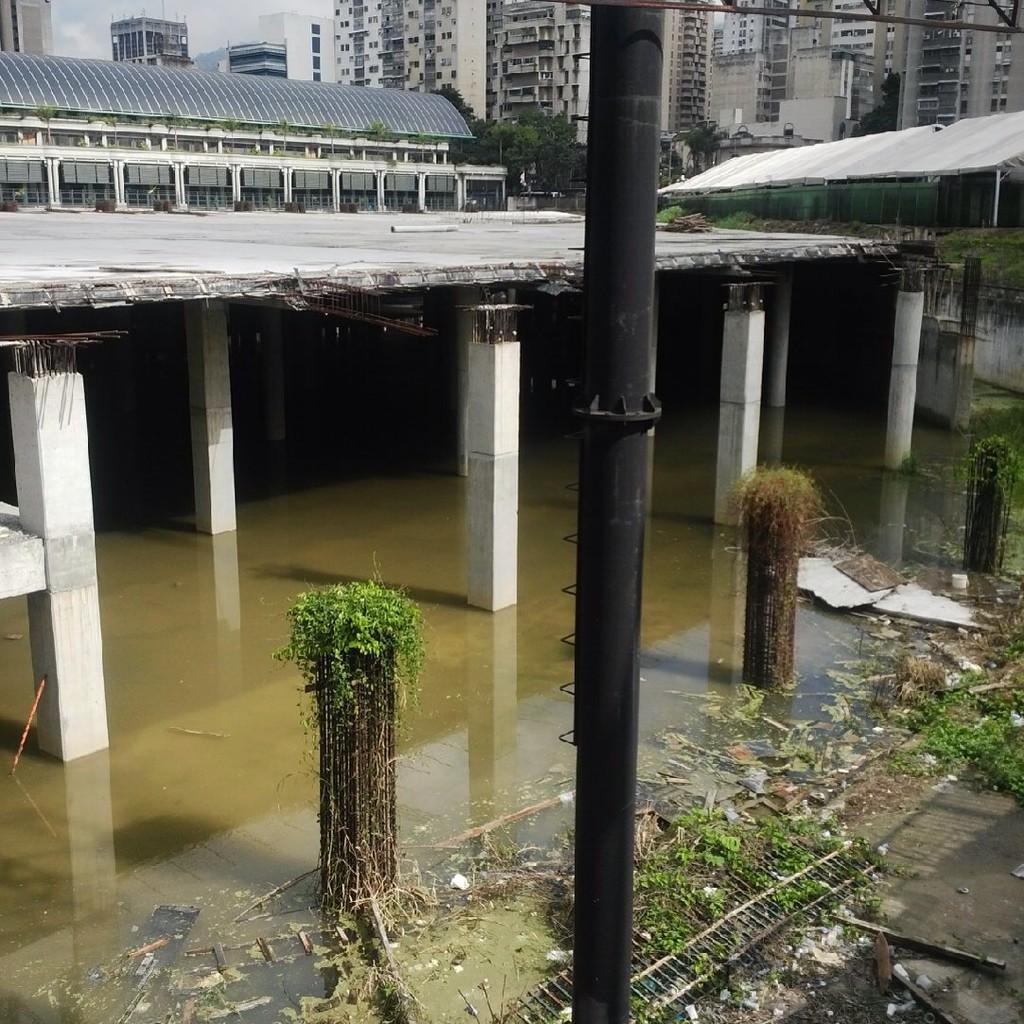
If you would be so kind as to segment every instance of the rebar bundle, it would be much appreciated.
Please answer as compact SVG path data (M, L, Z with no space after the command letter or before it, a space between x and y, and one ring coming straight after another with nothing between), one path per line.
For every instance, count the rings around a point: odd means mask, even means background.
M322 900L328 909L350 911L360 904L393 890L397 873L396 819L396 726L397 710L394 665L391 659L360 658L360 664L349 666L349 692L342 701L333 682L338 676L328 657L323 659L314 687L319 728L320 821L320 869Z
M316 730L318 755L321 899L325 910L350 912L387 896L394 889L397 876L396 773L396 734L401 710L414 694L422 658L422 631L420 611L405 595L374 580L327 587L300 595L287 614L291 623L291 640L274 656L297 664L315 701L310 723Z
M989 573L997 572L1002 565L1013 495L1017 480L1017 456L1010 442L998 435L975 441L968 455L968 485L963 562L965 570Z
M747 555L747 578L743 678L745 682L762 687L788 686L794 679L795 632L799 559L807 538L811 520L819 507L818 493L812 482L804 475L788 468L756 471L742 486L739 497Z

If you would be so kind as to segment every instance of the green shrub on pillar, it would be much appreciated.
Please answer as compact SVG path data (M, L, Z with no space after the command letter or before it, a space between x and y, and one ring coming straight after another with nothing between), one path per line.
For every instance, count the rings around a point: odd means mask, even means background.
M747 576L743 679L748 683L764 687L787 686L794 680L795 631L799 559L822 507L820 494L814 482L804 473L788 468L758 469L739 483L735 496L747 557Z
M275 656L297 664L312 696L309 724L316 729L320 785L320 869L322 902L327 910L350 912L372 897L382 897L394 888L397 875L396 773L396 732L403 711L415 698L423 655L421 610L402 593L373 580L329 587L303 593L289 610L290 640Z

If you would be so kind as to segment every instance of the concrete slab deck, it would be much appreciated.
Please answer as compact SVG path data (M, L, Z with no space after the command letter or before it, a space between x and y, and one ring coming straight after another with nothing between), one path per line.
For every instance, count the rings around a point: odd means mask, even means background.
M44 559L43 539L22 531L18 508L0 502L0 600L21 596L43 590L46 586Z
M0 309L101 305L203 298L261 298L290 289L297 276L333 276L343 284L377 290L395 290L454 285L517 283L564 280L579 284L583 265L584 225L582 218L527 217L523 214L347 215L265 213L188 215L36 211L4 215L0 235ZM692 270L717 267L751 267L810 260L889 256L896 251L890 243L869 239L722 230L692 235L658 233L657 260L660 270ZM392 226L416 226L416 233L392 233ZM424 231L432 225L449 229L442 232Z

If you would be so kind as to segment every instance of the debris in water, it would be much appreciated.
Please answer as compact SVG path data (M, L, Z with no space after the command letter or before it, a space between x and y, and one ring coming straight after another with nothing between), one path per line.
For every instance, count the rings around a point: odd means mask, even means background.
M1022 864L1010 873L1019 879L1024 879L1024 864Z
M839 571L828 558L813 557L800 559L798 574L798 586L801 591L811 594L832 608L846 610L869 606L891 593L893 588L886 588L876 591L869 591L847 575Z
M768 773L763 770L752 771L746 778L738 780L739 785L747 789L755 795L763 795L768 778Z
M547 953L546 957L547 961L554 963L561 964L567 963L570 959L570 954L564 950L558 949L553 949Z
M450 882L450 888L460 891L467 891L470 887L470 883L466 877L460 873L456 873L452 878Z

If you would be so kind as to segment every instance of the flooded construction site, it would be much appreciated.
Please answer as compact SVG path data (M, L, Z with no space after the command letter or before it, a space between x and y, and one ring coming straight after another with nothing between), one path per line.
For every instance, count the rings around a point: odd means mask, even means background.
M17 750L36 682L38 731L0 791L0 1016L6 1024L251 1021L395 1019L373 1000L400 974L411 983L422 1020L459 1021L487 1001L491 1021L566 1019L566 897L575 806L574 660L582 329L578 223L445 226L454 246L439 257L428 231L410 234L403 264L382 261L382 231L357 216L343 266L323 267L327 221L255 218L250 239L227 214L208 222L219 243L194 254L199 270L67 266L41 284L56 222L24 235L25 263L10 269L0 333L17 352L0 411L0 532L10 567L0 607L0 731L4 749ZM869 601L865 614L802 599L797 610L795 686L770 692L744 685L745 562L728 494L756 464L799 466L821 487L825 512L813 531L826 552L875 556L893 581L919 581L947 595L962 553L965 499L961 406L1018 402L960 370L975 339L930 293L920 372L893 355L913 304L920 335L926 295L883 242L730 233L660 238L656 390L665 412L646 442L652 499L645 528L638 796L664 824L699 807L729 823L819 800L833 781L887 752L894 732L872 705L871 672L888 671L899 642L925 644ZM307 678L278 656L289 639L289 608L309 588L374 578L402 590L421 608L426 652L417 701L404 711L396 770L402 914L386 906L382 973L359 973L354 936L317 913L318 771ZM845 893L867 868L846 846L817 848L804 894ZM785 909L757 898L724 915L748 948ZM283 241L277 269L254 273L255 240L299 221L307 235ZM885 405L891 381L918 374L918 419ZM727 949L718 935L688 952L695 977ZM680 996L690 989L659 975L663 961L638 961L637 974ZM107 246L139 245L127 218L111 217ZM189 222L179 221L168 244L188 247ZM56 214L84 238L95 221ZM98 600L98 624L73 602ZM970 593L999 603L998 586ZM767 865L769 882L793 869ZM331 1002L319 1017L307 1000Z
M572 699L559 689L571 678L572 599L562 591L574 578L575 549L563 539L575 529L576 445L557 432L531 440L522 457L519 606L493 615L466 607L463 592L463 482L422 458L396 453L384 469L367 466L360 438L328 436L314 459L264 451L241 476L238 536L204 537L189 530L185 517L145 514L132 524L99 529L98 552L112 750L69 765L30 755L2 791L4 877L0 930L7 1021L86 1019L49 1004L88 986L88 970L127 947L155 904L201 905L207 927L226 927L244 899L308 870L316 862L315 779L299 710L304 700L296 673L272 660L285 635L285 609L305 586L378 574L422 602L428 645L422 694L402 741L399 795L403 867L437 867L436 882L470 868L424 848L510 811L572 792L575 751L559 738L572 730ZM738 687L743 618L733 531L710 524L716 410L706 406L665 416L653 442L654 503L648 529L643 633L641 778L663 782L667 733L715 750L727 739L779 737L763 720L812 725L811 748L851 752L866 728L864 706L836 711L848 698L834 671L865 642L856 620L802 606L799 613L799 682L794 693L771 695L752 712ZM891 557L895 535L905 560L950 565L961 500L948 469L959 444L948 432L920 427L914 445L933 472L905 480L884 480L877 461L885 429L876 411L797 406L786 411L782 458L811 470L828 490L833 532ZM0 695L6 745L13 747L28 688L9 684L31 674L23 603L0 604L0 676L9 681ZM569 801L538 826L511 826L512 841L550 846L572 825ZM160 477L188 468L144 457L138 465ZM125 473L124 447L105 469ZM53 984L56 974L79 979L66 989ZM493 978L512 966L493 963Z

